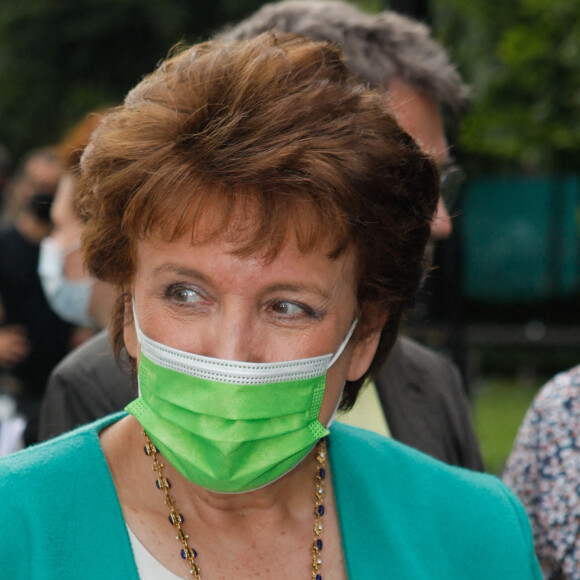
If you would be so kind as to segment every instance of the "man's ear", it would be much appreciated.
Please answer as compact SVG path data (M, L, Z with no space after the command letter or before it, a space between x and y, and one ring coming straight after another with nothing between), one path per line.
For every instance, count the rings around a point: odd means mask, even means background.
M132 293L125 288L123 289L124 301L124 332L123 336L126 350L131 357L138 360L140 352L140 347L135 327L132 304Z
M369 368L377 350L381 334L388 317L387 313L383 313L377 317L373 317L373 322L372 327L368 325L360 329L357 335L359 337L353 349L347 370L346 379L351 382L360 379Z

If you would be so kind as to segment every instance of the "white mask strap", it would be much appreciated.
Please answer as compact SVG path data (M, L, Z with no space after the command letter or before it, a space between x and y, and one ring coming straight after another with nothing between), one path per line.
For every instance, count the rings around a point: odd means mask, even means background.
M350 339L359 321L355 318L343 342L337 351L333 356L328 366L329 369L338 359L344 350ZM333 412L326 426L327 430L330 427L334 420L338 410L343 394L346 380L342 388L341 393Z
M138 319L136 313L134 297L132 297L131 300L133 319L136 332L139 343L142 344L143 340L143 335L139 325Z
M337 361L346 347L358 323L358 319L355 318L344 340L336 352L333 356L328 365L328 369Z
M145 335L139 326L134 303L132 304L135 327L141 351L149 360L163 367L200 378L235 384L264 384L274 382L283 382L289 380L298 380L320 376L324 374L328 368L328 361L332 358L332 354L324 355L303 359L264 363L219 359L183 351L158 342Z

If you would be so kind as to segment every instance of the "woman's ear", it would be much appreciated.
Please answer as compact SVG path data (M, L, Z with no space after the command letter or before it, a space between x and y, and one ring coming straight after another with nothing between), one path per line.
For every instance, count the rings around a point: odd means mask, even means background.
M137 360L139 359L140 347L135 327L132 304L132 293L125 288L124 289L124 335L123 333L125 347L129 355L133 358Z
M355 335L359 337L353 349L347 370L346 379L351 382L360 379L370 366L377 350L381 334L387 319L387 314L385 313L372 320L376 323L369 327L361 328Z

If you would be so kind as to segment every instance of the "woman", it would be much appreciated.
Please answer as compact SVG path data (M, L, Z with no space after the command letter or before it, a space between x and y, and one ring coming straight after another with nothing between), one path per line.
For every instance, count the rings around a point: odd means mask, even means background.
M422 276L423 253L438 195L436 170L386 112L387 98L350 80L336 47L272 33L244 43L207 43L188 49L165 62L129 94L123 106L103 119L82 159L79 206L86 223L83 246L89 272L121 290L112 332L118 350L124 345L138 372L139 396L125 414L109 417L2 463L1 516L7 530L2 536L4 571L29 577L154 578L430 578L537 578L538 572L523 508L498 480L449 467L377 435L335 424L328 430L337 407L352 404L364 379L377 370L393 343L404 308L409 305ZM24 527L33 540L27 543L13 526Z
M116 296L114 286L87 274L80 250L80 242L84 226L78 215L76 203L77 173L81 154L106 110L97 110L86 115L70 130L58 149L64 168L51 210L51 218L54 225L51 235L42 241L39 258L39 274L45 295L52 309L63 319L79 327L74 336L82 345L63 358L50 374L43 398L39 422L39 441L45 440L124 408L134 397L128 365L117 365L114 359L107 330ZM96 329L105 329L96 333Z
M556 375L541 388L527 412L521 425L503 475L503 480L520 498L530 519L536 551L545 579L572 579L580 577L580 488L578 484L578 474L580 466L580 364Z
M87 276L80 251L80 242L83 225L77 214L75 201L77 182L76 172L82 152L86 146L91 134L97 126L104 112L104 110L88 114L74 126L57 149L63 166L63 172L60 178L51 211L51 219L54 225L51 234L42 240L40 249L38 271L45 295L52 309L64 320L77 326L92 329L107 326L114 298L114 291L109 285L93 279ZM79 331L77 339L80 343L91 334Z

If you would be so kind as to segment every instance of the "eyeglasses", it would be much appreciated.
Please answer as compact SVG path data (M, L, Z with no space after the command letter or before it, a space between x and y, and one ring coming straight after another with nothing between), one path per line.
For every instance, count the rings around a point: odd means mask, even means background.
M459 165L451 164L440 168L440 194L447 210L451 211L454 207L458 199L461 188L466 178L465 173Z

